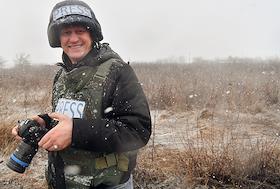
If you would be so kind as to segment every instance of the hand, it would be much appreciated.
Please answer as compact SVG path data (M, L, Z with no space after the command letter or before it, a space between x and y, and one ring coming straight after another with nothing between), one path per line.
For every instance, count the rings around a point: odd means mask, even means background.
M22 140L22 139L18 134L18 125L16 125L16 126L12 128L12 135L14 135L17 140Z
M48 115L53 119L58 121L58 124L47 133L45 135L39 142L38 145L43 148L49 151L57 151L62 150L69 146L70 145L72 141L72 137L73 121L69 116L59 113L52 113Z
M43 119L36 115L37 116L32 116L34 117L30 118L38 122L41 126L45 127L45 121ZM18 125L14 127L13 127L12 131L12 135L14 135L17 140L22 140L22 139L18 134Z
M40 117L37 115L35 116L34 116L30 119L32 119L40 124L40 126L41 126L45 127L46 125L45 121Z

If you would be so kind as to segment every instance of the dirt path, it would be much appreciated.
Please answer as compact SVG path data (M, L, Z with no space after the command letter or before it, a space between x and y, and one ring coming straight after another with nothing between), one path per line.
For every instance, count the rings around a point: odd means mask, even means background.
M8 157L6 157L0 156L0 188L3 189L32 189L30 188L39 189L47 189L45 182L44 172L44 168L47 161L46 153L43 151L39 151L34 157L30 166L25 172L26 173L20 174L15 172L9 169L6 165L6 163L8 159Z
M153 117L156 129L155 129L150 143L154 140L155 145L162 145L174 148L184 148L191 144L194 145L199 145L198 141L203 140L210 140L217 143L221 142L225 143L232 139L237 140L242 143L254 144L254 143L267 140L279 140L280 132L280 112L277 111L273 112L265 112L261 114L257 114L253 115L251 114L224 112L214 112L214 113L204 110L205 111L176 113L167 111L153 112Z

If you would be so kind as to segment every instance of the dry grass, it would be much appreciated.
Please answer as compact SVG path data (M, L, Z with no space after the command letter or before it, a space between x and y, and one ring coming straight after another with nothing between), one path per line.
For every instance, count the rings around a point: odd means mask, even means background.
M1 117L0 130L1 135L0 140L0 145L1 153L6 154L10 153L14 149L16 142L14 138L11 134L11 129L17 124L18 120L24 119L35 114L43 113L50 109L50 105L51 93L50 94L52 80L50 79L54 76L55 72L54 68L50 66L29 66L24 69L15 68L11 69L6 69L0 70L0 119Z
M147 149L142 152L139 158L138 164L135 175L136 184L136 188L194 188L200 186L208 186L208 188L261 188L265 189L272 188L280 188L280 167L279 160L280 152L278 148L267 149L266 145L270 146L272 144L268 143L260 146L256 145L249 149L242 151L233 144L223 146L219 149L209 149L204 147L198 148L191 148L180 150L169 149L160 147L156 148L156 153L153 160L151 154L151 149Z
M178 112L196 110L201 112L200 119L214 119L216 111L226 111L251 114L261 114L267 111L279 109L280 60L267 60L254 63L250 60L236 59L229 59L227 63L205 62L198 62L191 64L136 64L132 64L142 84L148 99L151 109L166 109ZM185 141L185 147L179 150L162 147L147 147L140 154L135 175L135 182L136 188L194 188L199 185L206 186L210 188L280 188L280 166L278 145L278 140L263 140L248 144L236 139L235 135L225 136L222 132L218 133L202 130L197 136L196 143ZM49 66L31 66L24 70L17 68L6 70L0 70L0 116L2 121L0 125L0 145L1 153L9 154L16 144L10 133L12 128L19 119L23 119L29 116L50 111L50 104L52 79L56 68ZM230 122L225 122L226 126L230 126ZM196 124L199 127L199 119Z
M16 141L15 140L13 136L12 138L11 131L12 127L10 125L2 124L0 127L1 138L0 141L0 148L2 153L7 155L8 154L10 153L12 149L14 149L16 145Z
M268 60L257 63L248 63L248 60L239 60L232 64L229 59L228 63L204 62L200 62L189 64L165 64L155 63L146 65L140 64L133 65L142 83L151 107L154 109L169 109L171 108L183 110L188 109L186 110L209 108L227 109L233 111L250 112L257 113L268 107L279 104L279 99L280 71L279 60Z

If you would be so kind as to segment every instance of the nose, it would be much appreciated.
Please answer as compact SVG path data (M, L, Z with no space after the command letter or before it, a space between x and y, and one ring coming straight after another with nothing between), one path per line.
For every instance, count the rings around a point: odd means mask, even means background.
M74 32L73 31L69 37L69 41L72 42L77 42L79 39L78 35Z

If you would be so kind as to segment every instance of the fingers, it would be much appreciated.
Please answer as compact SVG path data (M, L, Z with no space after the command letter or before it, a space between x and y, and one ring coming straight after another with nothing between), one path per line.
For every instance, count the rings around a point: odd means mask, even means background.
M46 139L46 141L41 142L41 140L38 144L39 146L47 150L53 146L53 142L50 140Z
M50 151L53 151L62 150L71 145L72 137L72 128L70 128L68 129L61 125L58 125L52 129L39 141L38 145L41 147ZM54 149L54 145L56 145L59 147Z
M14 135L17 140L21 140L22 139L18 134L18 126L14 126L16 127L13 127L12 131L12 135Z
M58 113L50 113L49 116L53 119L58 120L58 124L54 127L39 141L38 145L43 148L50 151L55 151L62 150L70 145L72 140L72 133L73 123L72 118L71 118L66 115L65 115Z
M32 116L34 117L30 118L38 122L40 125L45 127L46 125L45 121L40 117L37 115L36 116Z
M61 144L61 141L58 139L57 141L56 136L54 139L53 134L54 133L47 133L39 142L38 144L40 147L49 151L58 151L63 149L68 146Z
M38 145L42 148L47 150L50 151L58 150L58 146L54 144L54 143L56 142L52 140L50 130L50 132L45 135L39 142ZM55 145L56 148L54 149L53 145L54 146Z
M14 135L16 139L21 140L23 139L18 135L18 131L19 129L18 125L12 128L12 135ZM41 126L45 126L45 121L43 119L36 115L37 116L34 116L30 119L37 121Z
M41 142L42 143L43 143L41 146L40 146L38 142L38 145L43 148L44 149L45 149L49 151L57 151L61 150L59 146L60 145L55 144L48 136L47 142L44 143L43 142L45 141Z
M65 115L60 113L53 112L49 114L48 113L49 117L51 117L53 119L60 121L64 119L65 119Z
M39 146L45 149L47 149L51 146L53 142L50 140L50 135L51 137L52 130L49 131L49 132L44 135L41 139L38 144Z
M18 126L14 126L16 127L13 127L12 131L12 135L17 136L18 134Z

